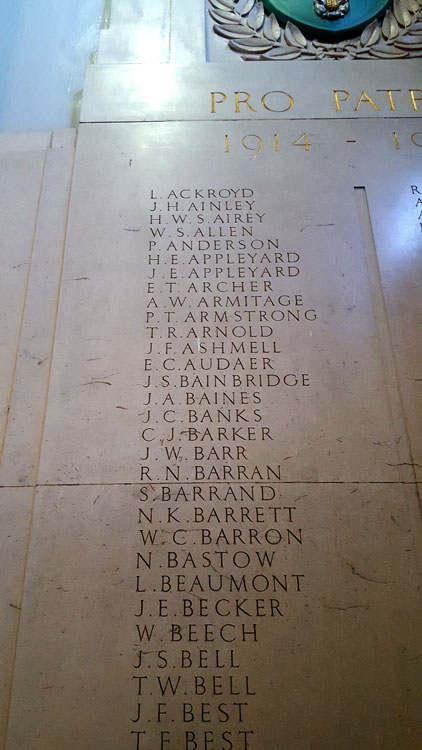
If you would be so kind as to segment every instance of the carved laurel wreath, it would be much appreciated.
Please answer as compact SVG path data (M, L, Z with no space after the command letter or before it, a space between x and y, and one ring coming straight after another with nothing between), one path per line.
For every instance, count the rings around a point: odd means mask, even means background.
M242 54L244 60L253 60L334 59L393 59L422 57L422 0L394 0L392 9L387 11L382 20L375 20L366 27L360 36L350 40L332 43L306 39L298 27L288 21L285 27L281 26L273 13L268 14L260 0L209 0L209 14L215 22L214 29L217 34L228 39L230 48Z

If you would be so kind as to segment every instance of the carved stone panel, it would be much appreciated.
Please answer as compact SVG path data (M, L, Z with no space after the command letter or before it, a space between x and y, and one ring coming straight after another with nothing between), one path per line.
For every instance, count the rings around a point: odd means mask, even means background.
M397 118L385 91L389 115L320 118L322 106L304 83L304 100L315 102L315 118L274 120L267 110L234 120L205 109L198 119L198 101L177 118L176 102L189 99L192 70L183 84L175 68L177 88L161 107L151 99L144 122L84 122L79 133L60 297L6 750L83 750L97 746L107 750L221 750L373 748L413 750L420 735L418 557L421 538L417 480L421 479L419 301L421 214L419 168L422 140L415 117ZM115 73L108 68L92 101L85 104L85 119L101 119L106 107L106 80L126 80L122 120L135 107L136 75L125 66ZM200 94L209 107L212 91L241 92L215 68L216 87ZM264 77L266 66L253 66L253 92L273 91Z

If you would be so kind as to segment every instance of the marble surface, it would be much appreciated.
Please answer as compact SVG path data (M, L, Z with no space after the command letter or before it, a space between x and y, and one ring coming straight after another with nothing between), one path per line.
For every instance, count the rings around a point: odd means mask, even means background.
M90 67L73 170L73 132L23 142L18 158L12 140L0 142L13 191L2 199L7 231L4 251L6 344L1 361L9 392L0 493L4 600L0 623L6 646L0 694L0 714L10 714L3 750L92 750L259 750L415 749L420 739L420 480L421 476L420 211L422 138L406 97L420 76L415 62L377 67L376 85L371 64L319 65L320 77L312 64L175 67L117 64L116 59L141 60L143 52L130 27L141 0L120 0L114 4L111 28L102 35L100 55L115 63ZM234 91L247 90L254 99L279 88L294 89L295 108L284 114L233 108ZM400 88L396 110L373 111L353 108L363 88ZM27 259L32 226L31 266L11 287L9 245ZM172 46L184 10L173 1L169 59L184 46ZM333 89L351 90L350 103L340 112L335 111ZM227 91L227 101L211 115L211 91ZM185 60L203 53L199 36L184 49Z
M204 0L190 0L188 7L183 0L160 0L148 5L139 0L114 0L112 7L110 27L101 31L97 60L98 64L119 63L174 63L185 65L206 62L205 29L204 19L206 14Z
M212 731L216 743L223 730L231 731L235 747L244 747L241 731L251 732L247 747L335 748L378 747L388 750L418 746L420 726L420 693L418 687L418 614L415 537L418 513L415 489L389 485L319 484L280 485L275 505L296 509L280 511L276 525L267 506L259 522L238 524L239 505L231 503L235 520L222 522L227 502L184 504L169 521L167 502L160 502L161 487L148 488L156 500L152 526L144 519L138 523L139 508L149 511L138 486L43 488L37 496L14 687L7 750L30 746L34 750L51 748L87 750L98 743L106 750L121 746L136 747L135 730L144 731L141 747L157 748L163 731L170 747L184 747L185 733L194 729L197 739L204 741L205 731ZM229 556L220 567L216 537L222 526L229 537L240 524L245 534L250 527L279 529L285 540L266 551L273 555L271 570L258 564L259 545L227 546ZM195 577L206 586L209 573L216 589L222 572L223 592L189 593ZM288 587L275 593L256 593L273 574ZM244 578L248 590L240 595L227 594L229 577ZM189 616L185 599L197 612L199 605L198 593L209 613L201 618ZM190 537L189 549L175 545L173 534L181 529ZM160 686L170 679L179 685L174 695L161 696ZM194 695L195 676L206 679L206 695ZM151 629L149 642L140 644L137 625ZM302 544L286 542L287 528L297 535L302 528ZM153 541L142 546L140 532L157 531ZM188 550L198 562L197 570L183 565ZM214 562L208 570L199 562L205 549ZM280 613L269 617L269 599L277 599ZM233 563L233 553L239 564L249 554L252 562L241 571ZM148 595L134 592L137 578L148 587ZM168 570L167 554L177 555L178 567ZM201 534L204 529L213 535L212 543L204 546ZM263 602L259 617L251 616L257 599ZM243 601L241 614L234 616L234 599ZM137 565L137 552L151 563ZM180 626L183 640L170 640ZM141 669L136 667L141 649L144 655ZM140 702L143 722L135 722ZM207 626L209 642L203 643L202 632ZM57 527L67 528L65 536L57 536ZM190 709L197 715L193 724L188 718ZM257 640L241 632L253 632L255 626ZM204 521L210 512L216 514L212 522ZM204 722L197 718L204 704ZM231 719L222 724L225 709ZM142 698L137 694L141 674ZM209 687L215 677L215 696ZM158 617L159 599L165 602ZM199 522L198 509L206 514Z
M168 63L170 59L169 51L170 45L170 18L168 10L169 0L161 0L147 7L143 4L136 12L137 24L133 22L132 12L120 13L112 7L111 27L101 31L97 59L99 64L124 62L128 63Z
M113 0L111 4L111 8L110 27L116 26L124 24L129 24L141 31L144 26L148 24L149 20L154 17L155 10L158 6L163 13L168 10L171 0L158 0L154 3L154 7L150 7L150 17L145 11L145 5L144 0Z
M171 27L170 50L170 59L171 63L185 66L205 62L207 58L206 53L206 36L205 32L206 4L203 0L190 0L188 5L182 0L171 0Z
M393 343L393 355L398 387L398 397L402 402L411 449L415 477L420 480L422 476L422 390L421 359L417 333L422 323L421 285L422 281L422 259L419 248L422 229L418 200L422 191L418 179L422 172L411 158L407 172L397 176L392 185L381 185L373 178L368 180L368 200L374 234L374 239L389 327ZM390 214L390 222L385 222L385 212Z
M88 66L80 122L180 120L241 120L329 118L357 120L367 118L380 120L396 117L419 117L422 104L416 101L416 111L409 90L415 90L415 97L420 97L420 62L416 60L404 60L398 67L394 62L386 61L377 66L376 81L373 80L373 62L359 61L359 76L356 76L356 62L348 61L333 65L332 61L319 61L317 76L313 64L303 61L261 63L249 61L247 65L208 63L177 67L152 64L146 70L143 66L107 64ZM215 113L212 112L211 92L217 92L215 98ZM365 100L360 102L364 90L371 99L372 104ZM397 93L392 93L392 106L387 89L398 89ZM240 92L238 108L236 104L236 92ZM293 106L286 94L294 99ZM339 91L337 103L334 91ZM248 94L248 103L243 103Z
M31 512L33 491L28 488L24 489L16 488L4 489L0 487L0 567L1 571L0 586L0 626L1 638L0 661L0 747L4 748L16 647L21 611L24 573Z
M75 137L75 131L64 130L53 133L6 135L0 137L0 172L3 188L1 195L2 224L1 257L2 272L0 277L2 336L0 364L1 370L2 422L0 469L0 627L2 646L0 650L0 748L4 747L19 625L34 491L37 475L57 303Z
M91 56L96 50L105 0L45 0L41 3L35 3L30 0L4 0L0 6L0 45L2 60L0 75L0 128L2 132L12 131L23 134L25 139L28 131L46 131L46 136L54 128L67 128L74 119L74 98L82 90L86 66Z
M0 345L0 460L5 438L22 324L22 320L32 256L34 238L45 159L45 138L34 137L22 148L24 139L7 136L3 140L0 136L0 177L2 184L0 195L0 217L2 229L0 241L0 290L1 308L0 315L2 335Z
M55 131L50 147L46 153L42 184L39 194L37 223L33 230L34 234L30 266L23 267L28 275L24 305L20 312L22 320L17 349L13 385L9 399L7 429L5 433L0 471L0 485L13 486L33 485L36 481L49 377L59 291L60 287L66 225L74 152L75 130Z
M204 163L207 171L207 185L224 189L226 185L253 190L256 204L251 221L257 240L277 239L280 249L301 255L299 279L274 278L275 270L270 271L272 296L292 310L303 307L301 320L294 322L284 317L271 330L276 355L269 367L274 373L310 373L312 387L275 389L267 394L262 407L262 424L271 427L278 438L267 445L256 443L251 460L255 464L267 459L281 470L282 480L339 481L384 481L415 480L400 460L396 443L405 443L407 437L395 429L388 389L396 384L386 380L377 321L373 309L373 296L381 282L368 279L365 249L362 244L354 192L355 169L349 164L350 175L340 170L335 180L327 153L335 138L344 140L348 133L335 123L312 135L319 148L290 147L298 133L296 123L284 123L280 131L282 177L270 171L275 158L269 147L256 158L239 145L244 133L240 124L230 124L234 155L223 153L228 124L204 125L200 137L195 137L196 125L186 124L84 126L80 132L61 299L39 478L46 484L67 483L136 482L139 478L139 435L142 404L143 365L148 344L140 326L146 315L146 279L149 271L146 247L151 237L147 222L151 188L164 198L166 191L204 185ZM182 256L175 289L195 307L200 300L204 276L193 291ZM157 298L166 299L169 269L155 281ZM172 351L178 369L183 372L188 356L179 342ZM153 367L157 385L166 351L161 343ZM151 479L159 481L162 457L157 439L153 449L158 461ZM162 216L170 239L176 240L171 212ZM273 137L273 124L261 124L261 137L269 143ZM192 326L179 316L177 320L182 341ZM206 232L218 213L204 210ZM187 420L183 403L176 407L177 419ZM183 146L189 142L190 163L188 172ZM253 288L265 299L263 281ZM297 180L297 171L309 168L305 179ZM165 252L169 242L157 243L158 252ZM156 401L158 422L165 407ZM324 195L323 206L314 197L321 191ZM224 257L220 264L225 275L228 267ZM87 195L102 197L88 204ZM144 154L155 153L153 164ZM197 355L195 368L200 372L200 360ZM275 411L282 398L282 413ZM262 356L256 369L262 373ZM195 224L195 213L186 220ZM164 389L158 385L157 399Z

